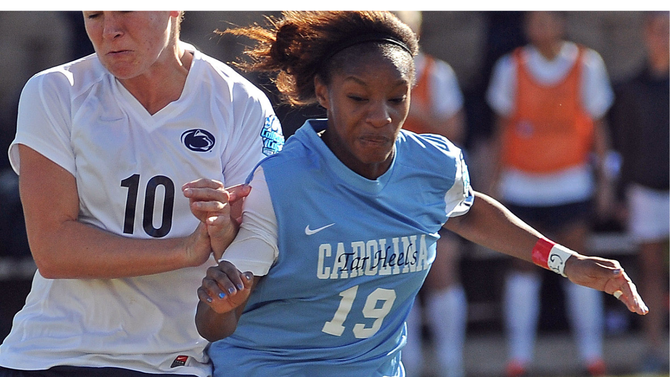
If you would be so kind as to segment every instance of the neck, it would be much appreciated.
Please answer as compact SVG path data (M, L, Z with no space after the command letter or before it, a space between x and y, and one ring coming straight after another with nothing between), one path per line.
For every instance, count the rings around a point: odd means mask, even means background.
M136 98L151 115L155 114L170 103L179 99L183 90L193 57L191 53L187 52L176 43L174 50L165 61L158 61L145 73L129 79L120 79L121 84Z
M560 40L556 41L548 41L548 42L535 45L535 47L542 56L546 59L550 61L554 60L559 54L563 45L563 41Z

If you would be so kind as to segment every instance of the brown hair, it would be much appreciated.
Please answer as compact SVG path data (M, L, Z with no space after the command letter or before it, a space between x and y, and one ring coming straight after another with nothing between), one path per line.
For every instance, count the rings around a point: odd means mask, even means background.
M258 25L231 29L220 32L249 37L257 42L255 46L250 47L244 52L252 60L235 64L244 70L277 74L273 79L284 100L293 105L305 105L314 103L316 99L314 91L314 78L317 74L327 85L333 71L346 62L354 53L355 48L345 43L366 34L386 36L383 40L375 39L362 41L362 43L375 42L384 48L402 48L407 51L409 59L418 52L418 41L411 29L390 12L374 11L284 11L281 19L268 18L269 28L265 28ZM384 43L387 37L399 43Z

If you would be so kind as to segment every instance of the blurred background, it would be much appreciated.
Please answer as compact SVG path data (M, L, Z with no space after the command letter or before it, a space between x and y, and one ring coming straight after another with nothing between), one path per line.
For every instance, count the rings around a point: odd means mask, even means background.
M18 178L9 165L6 151L15 134L17 106L21 89L29 77L42 70L93 53L84 29L81 12L0 11L0 216L0 340L9 332L13 316L22 306L35 270L27 244L18 191ZM488 143L492 135L494 117L484 98L494 64L501 56L527 43L522 28L523 11L425 11L420 43L423 51L448 63L453 68L463 95L466 127L463 145L467 150L474 189L482 190L488 184L486 162ZM504 375L506 354L501 302L503 277L508 261L505 257L463 241L460 264L461 278L468 302L464 365L467 376L489 376ZM596 50L602 57L616 94L618 86L637 74L645 60L643 29L644 12L630 11L565 11L567 39ZM538 375L573 375L581 373L564 308L559 276L547 271L541 289L542 295L534 371ZM263 24L265 18L279 13L256 11L187 11L182 26L182 40L191 43L205 53L227 63L241 56L246 40L214 34L213 30L257 22ZM605 359L610 374L622 375L636 373L644 350L639 318L610 296L605 296ZM626 232L625 223L619 211L613 211L611 218L594 220L588 248L594 254L618 259L635 282L640 278L636 246ZM322 115L321 109L315 107L299 111L277 104L276 111L288 137L301 125L305 118ZM432 365L431 331L426 328L424 342L427 363L423 375L438 376ZM266 90L272 101L277 99L266 78L247 76L250 80ZM664 355L668 356L667 290L663 305L665 310ZM668 271L667 247L663 264Z

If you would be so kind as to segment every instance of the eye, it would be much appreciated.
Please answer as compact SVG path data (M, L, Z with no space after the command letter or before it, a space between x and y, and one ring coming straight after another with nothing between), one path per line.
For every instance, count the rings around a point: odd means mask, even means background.
M348 95L347 98L348 98L355 102L362 102L366 101L366 98L362 97L363 96L353 95Z
M405 102L407 98L407 96L406 95L402 95L404 96L396 97L389 99L389 101L395 104L401 104Z
M102 12L86 12L85 14L85 18L88 19L93 19L98 18L101 13Z

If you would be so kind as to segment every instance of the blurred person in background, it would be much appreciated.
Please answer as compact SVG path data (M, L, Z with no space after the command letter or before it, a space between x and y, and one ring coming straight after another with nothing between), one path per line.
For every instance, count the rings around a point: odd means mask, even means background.
M602 216L607 216L613 193L609 175L604 168L609 150L609 136L603 118L613 101L613 94L604 63L596 51L565 40L565 14L558 12L528 12L524 19L524 29L530 43L502 57L496 64L487 94L487 101L498 117L495 142L494 194L514 213L537 229L573 249L587 251L585 243L590 230L593 208ZM527 375L532 363L540 305L539 292L543 277L531 264L512 260L512 268L505 282L503 303L504 319L508 338L509 358L506 372L509 377ZM564 287L568 316L584 367L590 375L603 375L606 371L603 355L603 298L600 293L567 283Z
M670 231L669 158L669 112L669 61L669 12L649 12L644 15L643 33L646 56L642 69L631 79L615 87L616 99L610 114L615 137L615 147L621 152L623 159L620 184L626 198L628 230L639 247L639 259L640 273L639 288L650 308L650 314L641 320L646 346L640 368L641 373L668 373L668 356L661 344L667 337L668 303L667 299L668 281L668 236Z
M462 239L446 229L442 229L437 244L436 258L407 320L408 332L407 344L403 350L402 359L409 376L420 376L425 365L423 345L422 327L424 318L431 330L432 340L435 347L440 375L446 377L461 377L465 375L463 363L463 350L467 325L467 300L460 278L459 264ZM463 108L463 97L455 73L449 64L426 53L420 49L415 57L416 83L411 92L411 104L403 128L418 133L429 133L442 135L462 148L465 137L465 118ZM394 13L420 37L422 22L422 13L418 11L399 11ZM446 316L450 321L443 321Z

